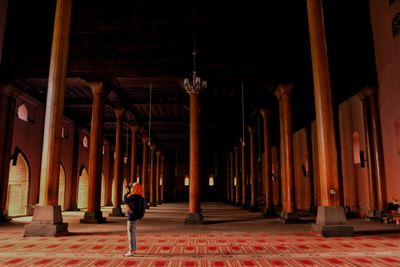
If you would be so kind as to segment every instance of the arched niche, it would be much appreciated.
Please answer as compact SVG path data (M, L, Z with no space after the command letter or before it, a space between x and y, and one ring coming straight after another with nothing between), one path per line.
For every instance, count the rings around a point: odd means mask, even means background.
M78 187L78 208L80 209L87 208L88 202L88 173L86 169L87 168L82 168L81 175L79 176Z
M27 160L23 154L19 152L15 159L10 161L10 166L8 184L7 202L7 206L8 212L10 216L19 216L27 214L28 196L29 189L30 171L29 165Z
M24 121L28 122L29 117L29 113L27 108L25 104L23 104L19 106L17 110L17 114L18 118Z

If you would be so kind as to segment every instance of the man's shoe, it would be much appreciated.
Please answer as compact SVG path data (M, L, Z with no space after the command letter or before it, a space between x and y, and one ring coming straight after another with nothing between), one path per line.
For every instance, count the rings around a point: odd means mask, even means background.
M134 252L128 251L128 252L123 255L123 256L128 257L134 256Z

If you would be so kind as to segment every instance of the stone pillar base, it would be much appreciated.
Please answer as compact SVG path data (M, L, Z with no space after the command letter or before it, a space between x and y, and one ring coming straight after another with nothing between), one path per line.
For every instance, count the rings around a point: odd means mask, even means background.
M319 206L317 215L316 224L312 224L312 231L316 232L326 237L348 237L353 236L354 231L353 226L348 224L346 219L343 207L329 206Z
M244 209L249 209L249 208L248 204L244 203L243 203L241 207L241 209L246 210Z
M156 201L156 205L162 205L162 201Z
M121 208L113 208L111 214L110 212L109 217L124 217L125 215L121 210Z
M270 218L276 218L277 216L277 215L274 209L272 208L266 208L264 211L263 215L265 216L263 217Z
M30 224L25 225L25 231L24 236L31 237L47 237L64 235L68 234L68 223L63 223L62 218L61 207L57 205L58 206L43 206L35 205L32 221Z
M0 223L9 222L11 219L12 218L8 216L7 212L4 212L4 211L0 209Z
M258 204L253 204L255 205L251 205L250 208L250 212L259 212L260 210L258 206L256 205Z
M156 202L150 202L149 205L151 207L156 207L157 206Z
M280 214L280 218L279 216L278 221L284 224L298 223L301 222L301 221L297 214L293 212L288 212L282 211Z
M189 213L187 218L185 219L184 223L187 225L199 224L203 224L204 223L202 214L200 213Z
M101 223L106 223L106 218L102 216L102 212L100 211L96 211L98 212L85 212L84 217L85 218L80 219L80 223L94 224Z
M236 202L235 205L235 207L241 207L241 203L240 202Z

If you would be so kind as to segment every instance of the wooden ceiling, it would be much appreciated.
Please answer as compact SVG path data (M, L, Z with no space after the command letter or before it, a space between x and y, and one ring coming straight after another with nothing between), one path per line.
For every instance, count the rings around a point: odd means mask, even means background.
M218 1L204 0L196 2L196 19L193 18L194 1L133 0L129 1L118 0L110 1L79 0L73 1L65 105L65 114L73 119L81 126L90 128L91 108L90 82L102 82L111 90L106 103L105 128L105 137L113 143L115 128L113 108L122 106L128 109L125 125L135 123L141 125L143 131L149 128L150 94L150 81L152 85L152 138L165 150L187 150L189 139L189 99L183 88L183 79L191 76L193 65L193 32L195 32L198 56L197 63L198 74L208 82L208 88L201 93L201 141L210 152L231 150L242 131L241 83L244 84L245 124L258 124L258 110L263 107L273 108L273 142L278 143L277 101L272 92L279 83L294 83L293 100L294 128L298 129L309 123L314 117L313 91L307 18L305 0L268 1ZM1 78L43 101L46 96L55 0L32 1L24 0L14 0L9 2ZM336 104L352 95L367 84L375 83L376 76L369 16L368 1L325 0L324 4L333 96Z

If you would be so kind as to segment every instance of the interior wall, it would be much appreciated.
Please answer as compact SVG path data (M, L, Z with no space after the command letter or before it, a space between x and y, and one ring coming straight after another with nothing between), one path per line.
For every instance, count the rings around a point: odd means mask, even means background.
M391 5L386 1L382 1L370 0L370 4L371 20L373 32L375 53L379 88L379 105L382 131L383 149L384 156L387 193L387 199L396 198L400 199L400 151L397 149L395 128L396 120L400 114L400 77L399 73L400 65L400 35L393 37L392 30L392 20L396 13L400 12L400 1L394 1Z
M65 172L65 190L64 192L65 196L64 200L62 204L65 210L69 210L73 207L70 206L70 201L67 201L71 198L72 190L72 179L76 179L77 171L74 171L73 166L74 155L75 129L75 123L71 120L65 117L63 120L64 136L61 141L61 161L63 165Z
M77 181L73 184L76 184L76 188L71 190L75 190L77 192L76 195L77 199L75 202L78 206L80 209L79 204L82 208L82 197L79 196L79 194L82 194L82 188L80 188L81 185L80 176L84 168L88 174L89 160L89 146L87 147L86 148L83 144L84 137L88 138L87 139L88 145L90 144L90 140L89 131L85 129L81 128L79 129L78 130L78 134L77 134L79 142L77 152L78 150L77 161L77 170L75 170L75 176L73 179Z
M29 177L30 175L29 164L20 152L17 157L17 161L15 163L12 159L10 162L9 176L8 183L7 202L8 216L18 216L27 214L28 199Z
M21 120L16 114L14 121L12 141L12 147L11 145L12 153L17 146L23 151L27 161L29 162L30 170L29 196L28 203L30 205L36 205L39 201L39 193L40 177L41 159L43 139L44 115L44 105L35 99L25 94L22 94L16 98L16 113L21 105L25 105L28 111L28 121ZM33 208L28 208L28 215L33 215Z
M313 162L312 166L313 170L314 190L314 199L316 207L320 206L321 200L321 194L319 174L319 166L318 147L317 134L316 121L311 122L311 151Z
M294 133L293 139L294 147L294 164L295 186L295 195L296 207L297 209L308 210L310 207L310 180L308 174L308 164L309 160L308 157L307 132L304 128Z
M340 143L342 166L344 204L360 215L363 216L368 214L369 206L369 191L367 165L363 168L358 161L360 151L355 144L354 133L358 134L359 144L359 148L366 156L366 148L363 109L362 103L358 96L354 96L339 105L339 115L340 137L341 145Z

